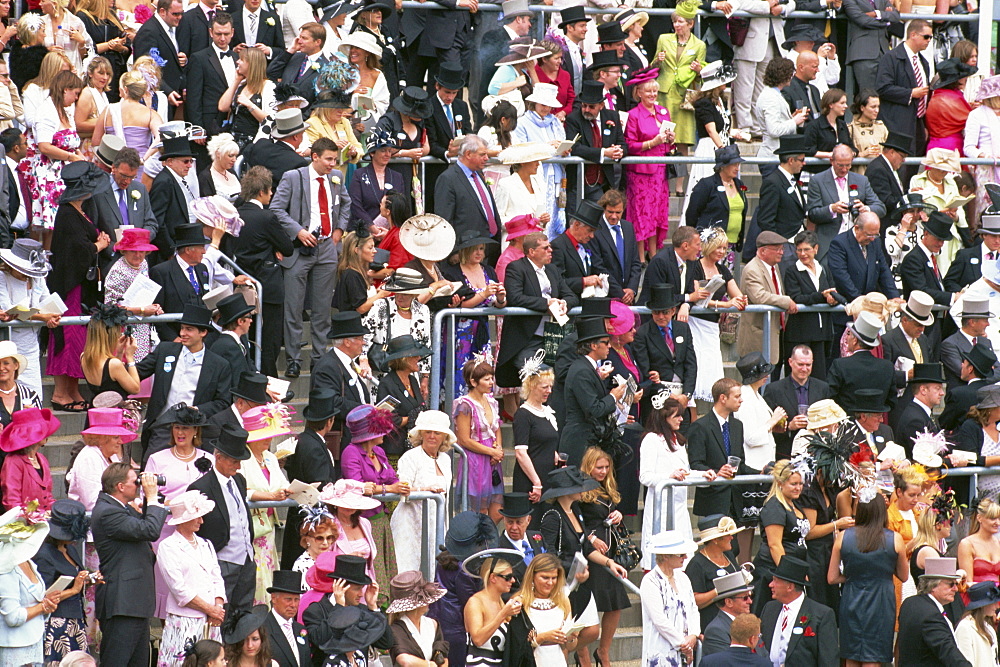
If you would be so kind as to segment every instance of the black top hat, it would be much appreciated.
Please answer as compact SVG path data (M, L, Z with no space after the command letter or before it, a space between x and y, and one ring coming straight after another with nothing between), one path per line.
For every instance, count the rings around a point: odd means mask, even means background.
M223 642L230 645L239 643L263 625L269 613L267 605L262 604L256 605L250 610L240 607L234 607L231 603L227 605L226 615L220 627L221 637Z
M388 622L386 617L363 606L350 606L336 605L326 619L328 637L319 647L323 655L333 657L366 650L386 633Z
M182 314L182 318L179 323L203 329L210 329L212 312L202 305L196 304L186 304Z
M421 88L414 86L407 86L392 103L393 108L402 114L409 116L413 118L426 119L431 117L433 112L429 102L429 98L427 92Z
M913 371L912 375L908 381L909 384L930 383L940 383L942 384L946 382L943 371L943 365L940 363L918 363L913 365Z
M885 403L885 392L881 390L869 388L857 389L850 393L850 402L846 405L842 406L847 412L858 413L881 413L888 412L889 408Z
M593 79L583 81L581 92L576 99L582 104L601 104L605 102L604 93L604 85Z
M190 141L186 135L184 136L172 137L164 139L160 157L161 161L169 158L190 157L194 156Z
M625 41L628 38L618 21L611 21L597 26L598 36L598 44L611 44Z
M570 220L576 220L592 228L597 229L604 214L604 209L594 202L584 199L580 203L574 212L568 216Z
M424 358L432 354L432 350L420 343L412 335L403 335L392 338L387 345L387 355L386 360L388 361L410 357L417 357Z
M960 353L963 360L969 362L973 367L981 378L986 378L991 375L998 360L996 355L991 348L984 344L976 344L969 351Z
M487 245L498 243L494 239L482 235L478 230L472 229L464 229L458 235L456 241L455 250L472 247L478 245Z
M60 204L87 198L109 191L111 187L108 175L90 161L82 161L71 162L62 168L61 175L65 185L65 189L59 197Z
M237 387L231 391L232 396L242 398L253 403L262 405L271 401L266 391L268 383L268 379L266 375L260 373L250 372L243 372L239 379Z
M251 453L247 445L247 440L249 436L248 432L241 427L234 426L228 423L224 423L221 427L219 436L216 442L216 454L221 453L235 460L242 461L250 458Z
M743 383L748 385L770 375L774 368L774 365L768 362L759 351L755 351L743 356L736 362L736 366L741 375Z
M498 543L498 536L495 524L484 514L470 510L457 514L451 521L445 537L445 544L447 551L462 562L469 556L481 550L495 547Z
M782 557L780 562L774 571L772 576L779 579L803 586L807 586L809 566L808 563L798 558L786 555Z
M334 89L325 92L319 95L311 108L314 109L326 108L341 109L347 109L352 107L351 100L351 95L342 90Z
M465 72L460 64L452 62L446 62L441 64L435 77L436 82L444 88L448 90L461 90L465 84Z
M791 50L794 46L794 42L801 41L809 41L820 44L824 43L828 41L824 34L817 28L810 24L798 24L785 31L785 40L782 44L782 48L787 51Z
M727 516L723 514L713 514L698 519L697 523L697 527L700 533L701 532L718 526L721 520Z
M503 506L499 513L504 517L513 518L519 518L527 516L532 513L532 504L527 493L521 492L504 493L503 500Z
M80 501L64 498L55 501L50 509L49 530L49 537L63 541L77 541L86 536L89 528L89 520L86 514L86 508Z
M176 248L179 248L198 245L207 245L211 243L211 239L209 239L204 236L202 223L187 223L176 226L173 233Z
M952 227L955 221L944 213L940 211L935 211L929 214L928 220L924 224L924 230L940 240L946 241L952 238Z
M668 310L677 306L684 301L683 295L676 295L673 284L663 283L650 285L650 298L647 305L650 310L657 311Z
M308 404L302 412L303 418L308 421L320 422L331 418L339 413L337 397L332 389L316 389L310 392Z
M560 22L558 25L559 28L563 28L567 25L579 22L590 22L592 19L586 15L584 5L576 5L562 9L560 13Z
M370 331L362 322L361 314L356 311L352 310L350 311L336 313L331 316L331 327L328 336L331 340L343 338L348 338L369 335Z
M740 149L734 144L715 149L715 166L719 168L744 162L744 160L741 156Z
M359 8L359 6L346 0L327 4L326 2L318 3L324 8L319 22L324 25L329 21L338 16L351 13L357 11L363 11L364 8Z
M367 561L361 557L352 555L342 554L336 556L334 569L327 576L331 579L342 579L346 582L364 586L371 584L373 580L366 574L366 565Z
M915 209L922 209L925 213L929 214L937 210L935 206L924 202L922 194L917 192L904 193L894 209L890 214L889 219L898 222L905 212Z
M989 207L982 213L985 215L995 215L1000 214L1000 185L993 183L984 184L990 203Z
M301 594L302 575L301 572L290 570L274 570L272 585L265 590L269 593L280 592L294 594Z
M976 68L966 64L955 58L948 58L937 63L935 69L937 75L937 79L931 86L932 90L936 90L953 84L964 78L968 77L976 72Z
M611 305L612 299L608 297L588 297L581 300L581 310L580 317L598 317L606 319L614 319L614 315L611 311Z
M548 488L542 495L541 500L547 500L577 493L585 493L600 488L600 484L590 476L580 471L578 467L573 465L549 471L546 484Z
M801 154L805 154L807 151L806 139L804 135L794 134L779 136L779 147L774 153L779 156Z
M592 64L586 69L589 74L603 68L614 67L623 67L627 64L618 58L617 52L614 49L609 51L601 51L595 52L592 56ZM620 25L615 22L614 24L620 30Z
M900 151L908 156L912 154L913 137L899 132L895 132L890 130L886 138L882 143L883 148L891 148Z
M255 307L248 304L242 292L237 292L224 298L218 303L219 319L219 325L224 327L240 318L252 313Z
M609 336L606 329L604 318L588 317L590 318L576 318L575 326L578 337L576 342L580 343L598 339Z

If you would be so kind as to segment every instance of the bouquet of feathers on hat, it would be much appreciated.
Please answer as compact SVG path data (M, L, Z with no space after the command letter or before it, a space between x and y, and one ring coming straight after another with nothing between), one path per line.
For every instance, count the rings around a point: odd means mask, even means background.
M314 83L314 87L317 94L321 94L330 91L341 91L347 94L351 94L357 89L361 82L359 70L345 60L339 53L337 56L330 59L320 67Z
M820 472L827 483L838 483L844 486L855 486L863 480L863 476L857 467L849 461L859 449L859 442L864 440L857 425L851 421L840 424L835 432L817 431L806 437L806 448L814 462L815 470Z
M124 327L128 322L131 316L127 310L115 302L103 302L90 309L91 319L101 321L106 327Z

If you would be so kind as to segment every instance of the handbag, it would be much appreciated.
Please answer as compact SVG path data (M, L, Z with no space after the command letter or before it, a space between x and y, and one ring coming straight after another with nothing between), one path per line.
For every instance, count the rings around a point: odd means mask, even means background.
M720 340L724 343L734 344L736 341L737 330L741 313L721 313L719 321Z
M628 531L621 523L615 525L609 526L609 555L615 563L630 571L639 565L641 558L641 550L634 544Z
M733 46L742 47L746 40L750 24L750 19L746 17L732 16L727 21L726 27Z
M387 358L388 354L389 330L389 317L388 308L386 305L385 329L382 343L378 343L372 342L367 353L368 362L370 367L378 373L384 375L390 371Z
M554 366L558 355L558 351L561 344L566 335L572 330L572 324L568 323L564 327L551 320L544 323L543 336L543 349L545 350L544 363L550 366Z

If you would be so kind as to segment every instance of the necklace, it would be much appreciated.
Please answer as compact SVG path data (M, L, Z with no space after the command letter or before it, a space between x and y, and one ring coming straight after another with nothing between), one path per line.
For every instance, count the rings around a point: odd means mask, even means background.
M933 184L937 186L942 186L944 182L944 178L940 181L938 181L934 180L928 173L927 178L927 180Z
M9 395L16 391L17 387L16 383L12 388L8 390L0 389L0 394Z
M397 310L401 312L409 312L412 310L412 306L405 307L399 306L397 304Z
M177 447L171 448L171 452L174 456L180 460L184 461L188 461L195 457L197 451L193 451L187 455L180 455L177 451Z
M538 610L550 610L556 607L556 604L552 600L546 599L537 599L532 601L531 608Z

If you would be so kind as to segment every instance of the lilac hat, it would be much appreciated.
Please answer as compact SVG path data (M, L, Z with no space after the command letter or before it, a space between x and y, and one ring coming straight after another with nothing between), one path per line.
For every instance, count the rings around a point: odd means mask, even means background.
M976 96L976 101L980 102L988 98L1000 96L1000 75L996 75L984 79L981 84Z
M236 208L225 198L217 195L198 198L191 202L191 209L199 222L217 229L221 229L235 237L239 237L243 223Z
M611 311L614 317L612 318L609 334L619 336L624 334L631 330L635 324L635 316L629 307L620 301L615 300L610 302Z
M362 405L353 409L348 413L346 421L353 443L361 443L381 437L392 432L395 428L389 411L379 409L371 405Z

